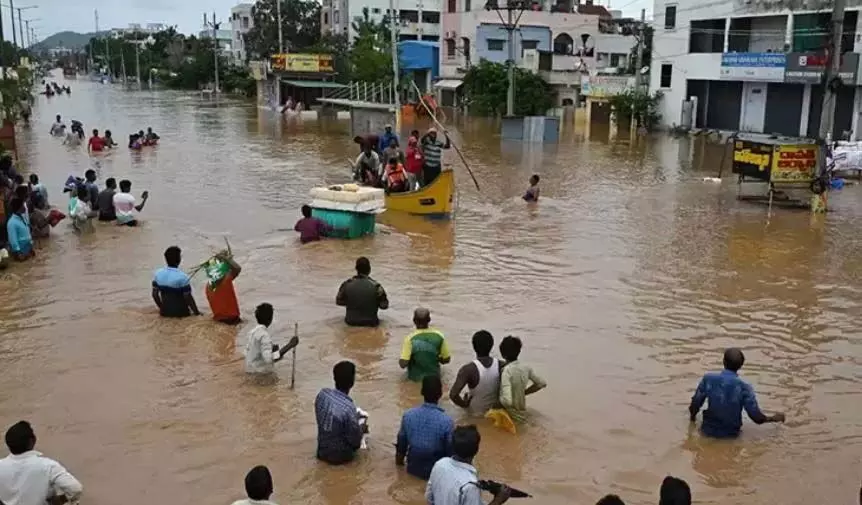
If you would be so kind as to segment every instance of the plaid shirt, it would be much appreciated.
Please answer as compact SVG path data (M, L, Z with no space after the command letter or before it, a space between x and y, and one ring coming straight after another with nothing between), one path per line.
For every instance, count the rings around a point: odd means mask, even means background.
M318 393L315 402L315 410L318 428L318 437L317 458L331 464L342 464L352 460L361 443L362 433L358 420L356 407L351 398L344 393L335 389L325 388Z
M451 447L454 424L453 420L436 404L425 403L420 406L409 410L404 414L397 440L397 454L407 454L407 471L412 475L427 480L435 463L440 459L452 454Z

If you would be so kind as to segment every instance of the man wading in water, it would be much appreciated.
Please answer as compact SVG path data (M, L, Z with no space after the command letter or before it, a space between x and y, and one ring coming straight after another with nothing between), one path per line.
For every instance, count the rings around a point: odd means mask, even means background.
M490 356L494 343L493 335L484 329L473 334L472 343L477 359L461 367L454 383L450 389L450 398L454 404L467 410L471 415L482 416L498 402L499 396L500 372L501 364L497 359ZM465 386L469 389L468 394L463 396L461 394Z
M387 295L382 286L370 277L371 269L370 261L366 257L361 257L356 260L356 269L357 275L346 281L341 285L336 297L336 305L346 307L345 323L350 326L376 327L379 325L378 310L386 310L389 306Z

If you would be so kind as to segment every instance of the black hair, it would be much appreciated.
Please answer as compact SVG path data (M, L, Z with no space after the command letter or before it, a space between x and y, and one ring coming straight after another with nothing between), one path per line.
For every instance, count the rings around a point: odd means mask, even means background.
M107 179L106 178L105 184L107 188L111 189L115 189L117 185L116 179L112 177Z
M29 195L30 191L28 186L24 185L20 185L15 188L15 196L21 199L26 201Z
M520 354L522 347L522 343L519 338L512 336L506 336L501 342L499 348L501 355L507 362L516 361Z
M36 438L33 429L29 422L25 421L19 421L11 426L5 433L5 441L8 448L13 455L21 454L30 450L34 447Z
M108 129L107 128L104 132L104 135L107 137L111 137L112 135L111 131Z
M25 183L23 176L20 174L15 174L15 175L13 178L15 184L21 185Z
M618 496L614 494L608 494L599 500L595 505L625 505L622 499Z
M16 196L10 200L10 209L13 214L18 214L23 210L24 206L24 200Z
M273 492L273 483L271 474L269 470L266 466L260 465L251 469L247 474L245 478L245 487L247 495L251 500L262 501L269 499Z
M540 179L540 176L536 174L535 174L530 177L531 184L534 180L536 184L539 183Z
M472 346L477 356L482 357L489 356L493 348L494 340L492 334L486 330L480 330L475 332L472 338Z
M475 425L469 425L465 426L459 426L454 429L452 436L452 447L454 455L462 460L469 461L478 453L481 437L478 430Z
M13 162L11 157L7 155L3 155L0 159L0 171L7 172L12 168Z
M738 348L729 348L724 351L723 364L726 369L736 372L744 366L745 358L743 352Z
M91 182L96 180L97 176L96 177L96 172L92 169L88 169L85 173L85 177L87 181Z
M356 367L351 361L342 361L333 366L333 376L336 388L341 391L348 391L353 387L355 380Z
M353 138L354 143L364 146L364 140L362 136L361 136L358 135Z
M170 246L165 250L164 255L165 260L168 266L176 268L180 265L181 259L181 249L177 246Z
M273 306L269 303L262 303L257 306L255 310L255 316L257 323L268 327L272 323L274 315L274 310Z
M691 505L691 500L692 502L690 487L684 480L670 476L666 476L662 483L660 490L660 498L659 505Z
M369 259L366 257L359 257L356 261L355 266L357 273L361 275L369 275L371 271L371 265Z
M415 130L415 129L411 131L410 136L416 137L418 139L420 135L419 132L419 130Z
M119 186L121 191L124 192L128 192L131 190L131 186L132 184L130 180L124 179L119 182Z
M34 184L38 184L39 182L39 178L37 174L30 174L29 177L30 183Z
M392 165L397 165L399 162L399 160L397 156L394 156L389 159L389 164Z
M425 402L434 404L438 403L443 393L443 387L441 379L438 375L428 375L423 378L421 388L421 393L425 401Z
M301 209L301 212L304 217L308 218L312 216L312 210L310 206L308 205L303 205Z
M93 136L98 136L98 129L94 129L92 130Z

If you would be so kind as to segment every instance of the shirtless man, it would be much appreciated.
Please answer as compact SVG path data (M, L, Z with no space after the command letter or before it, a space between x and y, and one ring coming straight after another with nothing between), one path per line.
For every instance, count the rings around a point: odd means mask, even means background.
M450 398L453 403L467 410L472 415L481 416L498 403L501 362L490 356L494 343L492 334L484 329L473 334L472 343L476 356L475 360L461 367L454 383L450 389ZM462 391L466 385L469 390L468 394L462 396Z

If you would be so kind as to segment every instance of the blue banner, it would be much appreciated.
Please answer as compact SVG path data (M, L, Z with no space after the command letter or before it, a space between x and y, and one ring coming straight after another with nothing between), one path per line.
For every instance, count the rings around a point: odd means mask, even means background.
M722 53L721 67L748 67L771 68L784 68L786 64L786 55L783 53Z

